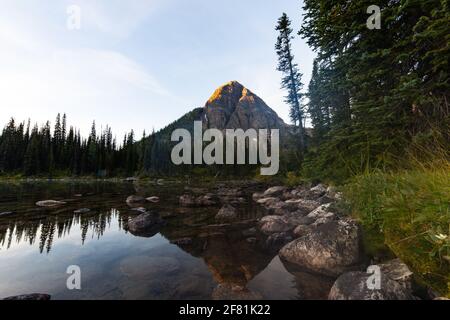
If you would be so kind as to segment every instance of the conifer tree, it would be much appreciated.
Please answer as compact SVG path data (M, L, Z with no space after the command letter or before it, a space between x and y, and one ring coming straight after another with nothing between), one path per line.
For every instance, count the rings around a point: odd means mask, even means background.
M303 151L305 146L304 127L304 112L302 104L302 95L301 91L303 86L301 79L302 75L299 71L298 66L294 61L294 56L292 52L291 41L293 38L292 33L291 22L285 12L279 19L276 28L279 33L275 47L278 58L278 65L277 69L283 73L282 84L282 88L287 90L288 93L285 99L286 103L290 106L290 114L291 120L298 126L299 132L300 146Z

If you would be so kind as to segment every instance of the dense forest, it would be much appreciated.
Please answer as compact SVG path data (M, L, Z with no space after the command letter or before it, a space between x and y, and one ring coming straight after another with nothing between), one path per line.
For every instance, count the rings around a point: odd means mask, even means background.
M133 174L140 163L144 162L144 153L135 142L135 137L133 131L125 135L120 146L113 137L111 128L107 127L98 134L94 121L88 138L83 138L78 130L71 126L67 129L67 121L65 113L62 117L58 113L53 129L49 122L39 128L37 124L31 128L30 121L17 124L14 119L10 120L3 130L0 137L0 173L7 174L22 174L26 176L79 175L95 175L101 177L123 174Z
M287 103L291 106L291 119L298 123L308 114L314 128L313 140L310 144L302 167L304 175L312 178L342 181L356 174L377 168L392 168L401 166L407 156L413 155L425 161L425 156L431 158L449 151L450 118L449 113L449 70L450 45L448 29L450 23L449 2L439 0L415 1L381 1L377 3L381 10L381 30L367 28L368 15L365 10L373 3L361 0L357 1L305 0L304 5L305 14L303 24L298 23L299 34L317 53L312 75L307 92L302 93L297 89L302 87L301 78L292 51L290 41L293 41L291 22L285 14L280 18L276 29L281 32L276 47L280 63L279 70L285 74L281 87L288 89ZM306 100L299 109L298 102Z

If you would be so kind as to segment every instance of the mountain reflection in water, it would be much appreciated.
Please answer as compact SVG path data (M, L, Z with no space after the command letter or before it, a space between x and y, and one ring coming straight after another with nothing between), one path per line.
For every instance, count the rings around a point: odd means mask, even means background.
M178 197L186 191L182 184L154 185L139 185L128 183L106 183L38 183L0 184L0 212L13 212L0 217L0 297L33 292L49 293L55 299L325 299L333 280L305 272L283 262L278 258L276 250L265 247L263 238L257 234L249 236L249 232L255 225L256 219L265 214L250 201L239 206L239 218L232 223L219 223L214 219L220 207L196 208L179 208ZM166 222L153 236L135 236L128 231L128 220L140 214L125 204L126 197L132 194L161 197L158 204L148 203L143 205L147 209L160 215ZM82 289L70 291L66 287L68 265L77 265L81 267ZM34 202L45 199L64 200L67 205L50 209L36 207ZM79 208L90 208L90 213L73 214Z

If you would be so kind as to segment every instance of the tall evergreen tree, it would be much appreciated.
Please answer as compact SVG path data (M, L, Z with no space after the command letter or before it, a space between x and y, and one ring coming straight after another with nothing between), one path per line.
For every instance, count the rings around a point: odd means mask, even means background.
M294 56L292 52L291 41L293 38L292 33L291 22L285 12L283 13L277 24L276 29L279 33L275 47L278 58L278 65L277 69L283 73L282 84L282 88L287 90L288 94L285 101L290 105L290 116L295 125L297 125L299 130L299 136L301 149L303 150L305 146L304 125L304 112L302 104L302 94L301 92L303 85L301 81L302 75L299 71L298 66L294 61Z

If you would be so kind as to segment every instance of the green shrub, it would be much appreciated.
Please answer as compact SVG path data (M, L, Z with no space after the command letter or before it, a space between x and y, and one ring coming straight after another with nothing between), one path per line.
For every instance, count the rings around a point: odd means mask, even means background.
M362 223L367 235L371 240L371 248L382 247L381 243L373 243L374 239L381 239L393 252L410 266L424 283L434 288L443 294L449 295L450 275L450 163L437 166L391 173L375 172L355 177L345 188L345 197L348 201L352 212Z

